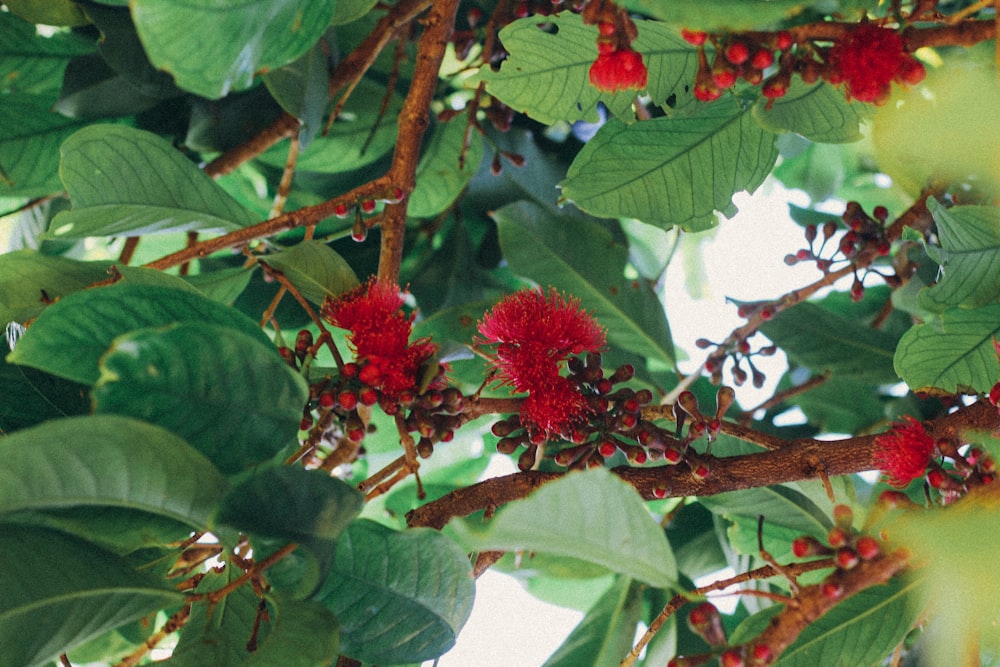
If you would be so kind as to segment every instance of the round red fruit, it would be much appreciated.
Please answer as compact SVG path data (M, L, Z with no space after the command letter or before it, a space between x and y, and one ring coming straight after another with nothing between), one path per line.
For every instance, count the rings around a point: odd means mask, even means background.
M750 60L751 67L760 70L765 69L773 64L774 60L773 54L770 50L764 49L760 49L755 52Z
M706 42L707 36L707 32L690 30L685 28L681 30L681 37L687 42L695 46L701 46Z
M737 41L727 46L724 52L725 58L734 65L740 65L744 63L749 59L750 55L749 49L745 43Z

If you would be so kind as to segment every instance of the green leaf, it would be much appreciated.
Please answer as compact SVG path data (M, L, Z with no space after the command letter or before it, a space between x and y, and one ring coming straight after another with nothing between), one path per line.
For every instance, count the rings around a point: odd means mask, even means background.
M353 21L365 16L378 0L337 0L331 25L342 25Z
M953 394L957 392L988 392L1000 376L1000 366L993 343L994 338L1000 337L1000 305L992 305L972 310L952 308L942 313L940 322L932 322L916 325L901 337L894 359L895 370L912 390Z
M635 490L605 469L599 468L581 472L573 472L558 480L545 484L526 498L506 504L485 526L475 527L468 521L448 524L459 534L463 544L473 550L525 550L567 556L599 565L659 588L676 587L677 573L674 557L663 531L647 510Z
M671 0L667 3L660 0L627 0L621 4L628 8L670 23L677 27L684 26L707 31L730 32L755 28L767 28L782 18L801 12L806 4L799 0L727 0L708 3L698 0Z
M53 105L53 109L66 116L83 119L97 119L132 115L147 110L161 101L155 97L145 95L123 76L110 67L100 54L89 54L72 60L67 67L59 100Z
M274 608L274 617L271 624L271 629L264 641L245 663L245 667L271 667L277 665L284 667L326 667L335 663L339 652L339 634L337 620L333 613L317 602L296 600L273 590L267 596L267 600Z
M4 3L9 11L33 23L55 26L79 26L88 24L87 17L76 2L69 0L11 0Z
M334 9L334 0L250 0L219 0L191 5L153 0L137 0L131 4L133 20L151 61L154 65L171 73L180 87L207 98L218 100L232 90L242 90L250 87L256 74L286 65L304 54L320 37L330 23Z
M509 55L496 73L486 64L479 73L486 82L488 92L512 108L523 112L542 123L551 124L560 121L599 121L597 103L602 102L617 115L627 116L637 91L602 93L589 83L589 70L597 56L595 45L597 32L594 26L586 26L578 14L564 13L546 18L546 24L555 28L540 29L536 16L512 22L501 30L500 38ZM669 26L650 21L637 21L638 35L631 46L642 54L648 70L647 92L654 101L661 102L693 80L696 66L696 51Z
M315 304L322 304L328 296L333 297L351 289L359 284L356 274L347 262L327 244L318 240L309 240L301 242L287 250L260 257L259 261L283 273L305 298Z
M864 432L870 427L885 419L884 406L885 397L878 392L875 384L858 380L851 377L830 377L817 386L805 392L796 395L793 401L789 401L786 405L795 404L804 412L810 424L827 433L843 433L854 434ZM779 390L789 389L793 386L786 374L779 386Z
M63 257L45 255L33 250L21 250L0 255L0 322L26 322L38 316L45 308L45 301L57 300L66 295L109 277L107 272L110 262L84 262Z
M544 663L543 667L577 667L584 665L591 667L617 667L630 650L643 609L643 586L636 584L626 577L618 577L615 583L588 612L554 654Z
M279 548L290 542L300 543L302 547L269 570L269 580L273 586L303 596L313 592L330 565L334 553L336 540L347 526L360 512L364 504L364 496L349 485L322 472L284 466L262 470L240 483L226 496L215 521L250 535L257 559L261 558L274 547Z
M861 324L856 319L837 314L819 305L806 302L781 312L761 326L761 331L784 351L792 361L817 373L829 371L839 377L847 377L874 382L893 383L899 380L892 363L898 337L890 333Z
M284 362L272 344L262 344L256 338L221 325L185 322L158 328L138 329L118 337L100 360L101 375L92 392L95 412L132 416L166 428L188 441L225 473L233 473L268 460L295 438L308 392L304 379Z
M244 291L249 284L255 268L234 267L232 268L217 269L209 272L185 276L184 280L210 299L231 306Z
M0 394L0 433L6 434L41 423L49 419L66 416L87 414L90 410L86 386L75 383L32 369L0 361L0 386L3 390ZM4 349L6 345L0 345L0 349Z
M93 125L78 131L62 144L60 174L72 201L73 209L56 214L49 233L55 238L78 238L90 236L133 235L185 230L226 231L250 225L256 221L253 216L182 154L164 140L148 132L123 126Z
M114 628L165 607L182 603L182 595L135 571L117 556L78 538L56 531L28 526L5 525L0 528L0 589L5 593L0 598L0 667L32 667L44 665L69 649Z
M301 148L306 148L323 125L323 116L329 95L329 71L326 52L322 44L318 43L294 62L267 73L263 76L263 81L274 98L285 111L299 119L302 123L299 134Z
M927 205L937 225L937 232L941 247L926 246L927 253L941 265L940 278L937 284L922 292L919 303L923 307L939 312L954 306L974 308L994 303L1000 298L1000 209L989 206L959 206L948 209L931 197Z
M266 346L272 344L252 320L235 310L195 293L160 286L123 283L75 293L46 308L7 357L9 362L34 367L49 373L92 386L99 378L99 360L117 336L139 329L163 326L177 322L198 322L223 325L238 332L243 332Z
M59 90L63 72L70 58L94 51L93 43L71 34L59 33L46 38L38 34L34 25L8 12L0 13L0 90L10 93L44 94Z
M385 87L363 78L348 100L343 110L326 135L316 137L300 154L297 163L297 171L335 174L352 171L372 164L393 149L397 135L397 118L402 106L402 97L393 93L383 114L379 104L372 104L371 100L381 100L385 95ZM279 144L260 155L258 159L264 163L279 168L284 168L288 150L286 145Z
M389 664L434 659L453 646L456 636L470 615L474 594L474 585L468 558L456 544L432 529L415 529L397 532L369 520L358 520L351 524L340 538L331 575L314 597L334 612L341 626L341 653L362 661Z
M752 193L764 180L777 158L774 135L762 129L753 119L749 109L741 109L735 101L727 98L699 107L698 116L652 119L628 125L616 120L608 121L577 155L561 185L563 196L590 214L609 217L631 217L666 228L676 224L688 231L699 231L716 225L713 211L718 210L730 216L735 212L731 197L742 189Z
M59 149L62 142L84 124L79 120L67 118L50 110L55 100L53 96L19 94L5 95L0 108L0 167L3 171L0 175L0 197L37 197L60 191L63 187L58 177Z
M512 270L544 286L552 285L577 297L585 309L592 310L596 319L607 328L609 341L628 350L672 364L674 356L670 330L658 298L646 282L627 280L623 273L628 257L628 249L615 243L608 232L596 223L585 219L551 215L526 201L504 207L493 214L499 230L501 248Z
M483 157L483 141L474 130L469 136L469 145L465 146L468 125L463 115L447 123L439 123L431 136L427 147L418 164L416 174L416 186L409 198L407 214L413 217L432 217L447 209L457 198L479 167Z
M0 438L0 515L74 508L121 508L160 516L200 529L206 528L226 488L226 483L209 461L178 437L158 427L123 417L102 415L59 419Z
M872 106L845 99L843 92L824 82L809 85L796 78L784 97L773 100L759 98L753 109L754 118L767 130L777 133L788 131L795 132L812 141L823 143L844 143L861 140L860 122L872 115Z

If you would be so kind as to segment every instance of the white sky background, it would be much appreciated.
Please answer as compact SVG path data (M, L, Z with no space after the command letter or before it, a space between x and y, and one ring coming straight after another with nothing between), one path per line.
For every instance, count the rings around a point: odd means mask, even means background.
M734 198L740 212L731 220L723 220L701 247L702 292L700 299L693 299L686 286L684 261L676 255L666 275L666 308L675 344L691 357L679 366L687 373L703 362L707 351L698 350L693 343L699 337L720 340L745 321L737 316L736 307L726 302L727 297L742 300L772 299L818 279L821 275L811 262L791 267L784 264L783 257L806 245L801 228L789 219L787 204L808 205L808 198L800 191L788 191L771 178L752 197L742 193ZM545 604L527 593L513 577L489 571L478 580L475 607L454 648L438 660L436 667L537 667L543 664L583 617L580 612ZM770 358L755 357L754 363L767 374L767 382L760 392L747 384L736 391L742 407L752 407L768 397L786 367L782 353ZM514 466L508 459L487 471L487 478L514 471ZM764 339L759 335L750 340L757 348ZM732 382L726 370L723 381Z

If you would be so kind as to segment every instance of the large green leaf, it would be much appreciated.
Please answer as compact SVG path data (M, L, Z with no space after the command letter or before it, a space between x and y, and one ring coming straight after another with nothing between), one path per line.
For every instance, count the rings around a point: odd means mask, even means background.
M0 433L6 434L41 423L51 418L87 414L90 409L86 386L72 382L29 368L9 363L4 360L0 362L0 407ZM0 342L0 352L8 350L6 342Z
M107 270L111 262L84 262L56 256L47 256L32 250L20 250L0 256L0 323L15 322L23 323L37 316L45 307L45 302L57 299L109 277Z
M67 650L114 628L165 607L182 603L183 595L130 568L120 557L82 540L58 531L29 526L1 525L0 530L0 588L4 593L0 600L0 667L33 667L46 664Z
M211 463L178 437L156 426L118 416L86 416L55 420L0 438L0 515L81 508L121 508L160 516L197 528L206 528L225 492L226 482Z
M359 660L383 664L395 664L436 658L449 649L470 614L474 595L474 585L468 558L456 544L432 529L415 529L397 532L368 520L354 521L340 538L331 574L315 597L335 613L341 628L341 653Z
M589 69L597 57L595 27L584 25L580 15L567 13L547 18L545 29L539 29L539 20L533 17L511 22L501 31L500 38L509 54L497 73L486 64L479 73L487 83L487 91L511 107L547 124L563 121L598 121L597 103L602 102L615 113L624 117L635 98L636 90L602 93L589 83ZM647 92L655 102L661 103L687 83L693 83L696 66L696 51L668 26L650 21L638 21L638 36L631 46L642 54L648 70Z
M63 71L70 58L94 51L94 46L92 42L68 33L58 33L49 37L39 35L34 25L8 12L2 12L0 16L0 91L35 94L49 93L59 90Z
M408 201L407 214L414 217L432 217L447 209L460 194L479 167L483 157L483 142L478 133L473 130L469 135L469 142L466 147L468 124L465 116L460 116L450 122L437 124L418 165L416 173L416 186Z
M689 117L662 117L627 125L617 120L607 122L578 154L561 185L563 196L590 214L611 217L631 217L666 228L677 225L689 231L703 230L715 224L715 209L731 216L735 211L731 197L742 189L752 193L763 181L776 161L775 135L762 129L753 119L750 109L741 107L733 98L724 98L716 102L699 107L697 115Z
M301 148L306 148L322 127L324 110L329 96L329 71L326 44L318 43L294 62L267 73L263 76L264 82L271 94L286 112L298 118L302 122L299 134Z
M77 238L90 236L133 235L186 230L223 231L246 226L256 221L254 217L192 162L164 140L151 133L123 126L91 125L75 133L62 144L60 174L72 201L73 209L56 214L49 233L56 238Z
M621 5L657 18L679 27L683 26L708 31L727 32L755 28L768 28L783 17L800 12L811 3L805 3L800 0L716 0L708 4L702 0L671 0L667 2L660 0L627 0Z
M333 613L317 602L295 600L273 591L267 595L268 602L274 607L274 616L271 621L271 629L264 641L245 663L246 667L327 667L335 663L339 650L339 634L337 620Z
M919 302L922 307L940 312L949 307L958 306L973 308L993 303L1000 299L1000 209L989 206L962 206L947 208L930 198L927 205L935 220L941 247L926 246L928 254L941 265L941 276L938 283L921 293Z
M626 577L618 577L615 583L588 612L554 654L544 663L543 667L617 667L630 650L643 609L643 586L635 583Z
M0 167L3 171L0 175L0 197L32 197L43 196L62 189L58 174L60 146L64 140L82 126L83 122L51 112L51 107L55 100L54 96L19 94L5 95L0 108Z
M506 504L485 526L473 526L469 520L449 524L459 535L463 545L472 550L525 550L570 557L596 564L659 588L676 587L677 573L675 559L663 531L650 514L634 489L602 467L584 472L574 472L543 486L526 498Z
M532 204L522 202L503 207L492 214L498 225L501 246L506 260L513 271L531 279L543 286L552 285L579 298L584 308L592 310L597 320L608 329L608 338L613 343L643 356L657 358L669 364L673 362L674 354L669 326L658 298L646 282L625 279L623 271L628 260L628 249L615 243L608 232L597 223L584 219L549 214Z
M327 297L334 297L358 285L358 280L352 268L339 254L323 241L307 240L281 252L261 257L258 260L281 272L301 293L307 299L315 304L322 304Z
M101 375L92 392L96 412L128 415L156 424L179 435L204 454L222 471L231 474L269 459L295 438L308 392L304 379L289 367L271 344L261 344L256 338L219 324L184 322L157 328L139 329L117 337L100 361Z
M792 361L817 373L828 371L839 377L850 377L874 382L891 383L898 381L892 362L898 338L891 333L863 325L853 318L842 316L814 303L802 303L779 313L771 320L761 325L761 331L782 349Z
M161 0L137 0L131 4L133 19L150 59L154 65L171 73L179 86L204 97L218 99L231 91L249 88L256 74L285 65L305 53L325 31L333 16L334 0L216 0L196 3L178 3Z
M34 367L52 374L92 386L99 378L98 362L115 338L133 330L167 325L176 322L199 322L223 325L248 335L266 345L271 343L252 320L233 309L206 298L193 291L183 291L155 285L130 284L126 282L108 287L75 293L46 308L22 337L8 358L10 362Z
M969 310L953 308L942 313L940 322L932 322L916 325L901 338L894 359L895 368L901 378L915 391L939 391L949 394L963 391L988 392L1000 376L1000 368L993 340L1000 336L1000 304Z
M871 106L854 101L848 101L843 92L824 82L808 85L795 78L785 96L775 100L759 99L753 109L754 117L766 129L773 132L795 132L814 142L829 143L839 143L852 142L861 139L860 122L871 115Z

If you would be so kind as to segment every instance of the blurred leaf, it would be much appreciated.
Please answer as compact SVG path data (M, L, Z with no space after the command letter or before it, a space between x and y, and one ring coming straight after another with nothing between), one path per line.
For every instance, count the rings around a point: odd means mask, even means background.
M84 119L95 119L120 116L127 116L147 110L159 102L158 98L145 95L107 64L100 54L89 54L72 59L67 66L59 99L52 109L70 117Z
M656 358L667 364L673 364L674 354L669 326L657 296L647 282L625 279L623 272L628 259L628 249L615 243L607 231L592 221L548 214L527 201L506 206L492 214L499 228L501 246L511 269L544 287L552 285L580 299L583 309L592 310L597 321L608 329L608 341L641 355Z
M637 92L629 90L614 93L602 93L589 83L589 70L597 55L595 48L597 32L593 26L586 26L578 14L565 13L547 18L541 30L537 16L511 22L500 32L500 38L509 55L498 72L493 72L487 64L480 71L488 92L515 110L523 112L542 123L551 124L560 121L595 121L599 119L597 104L602 102L617 115L635 117L629 110ZM696 51L668 26L649 21L637 21L638 35L631 46L642 54L649 73L647 92L657 104L693 81L696 64Z
M219 99L232 90L242 90L250 87L256 74L286 65L302 55L313 46L329 25L334 9L334 0L253 0L249 1L221 0L195 5L180 5L152 0L137 0L131 4L132 15L142 42L154 66L172 73L180 87L207 98Z
M627 0L621 4L629 8L660 19L679 27L683 26L700 30L725 32L768 27L783 17L802 11L803 7L810 4L801 0L725 0L706 3L699 0L672 0L665 2L658 0Z
M811 143L795 155L782 156L782 160L771 173L788 188L800 189L807 193L813 202L820 202L838 193L847 178L845 166L846 158L844 144ZM811 215L805 220L800 208L797 216L790 204L793 219L802 224L814 224L821 225L831 219L836 220L839 216L810 210Z
M321 44L317 43L308 51L293 62L264 74L263 80L271 94L284 110L301 121L299 136L301 148L306 148L323 125L323 117L329 94L329 70L326 51Z
M483 142L478 133L473 130L469 136L469 145L464 145L468 126L465 116L459 116L450 122L437 124L419 161L416 173L416 185L408 201L407 215L414 217L432 217L446 210L457 198L479 167L483 157Z
M266 346L272 345L270 339L248 318L237 311L191 291L184 291L158 286L125 283L71 294L50 306L38 317L7 358L10 362L34 367L49 373L92 386L99 378L98 362L116 337L138 329L163 326L177 322L197 322L222 325L246 334Z
M200 230L227 231L252 224L256 219L182 154L164 140L148 132L122 126L94 125L78 131L62 144L60 173L73 203L72 210L58 213L52 223L50 234L58 238L117 235L136 235L172 231Z
M4 3L10 12L32 23L56 26L74 26L85 25L89 22L86 16L77 3L71 0L9 0Z
M356 20L365 16L378 0L336 0L334 11L334 15L330 25L342 25Z
M764 323L759 329L786 353L790 360L817 373L829 371L836 377L847 377L874 382L893 383L899 380L891 363L896 348L897 337L884 331L863 325L854 318L842 316L814 303L806 302L780 312L770 321Z
M56 531L28 526L5 525L0 528L0 590L4 591L0 604L0 667L33 667L45 664L67 650L114 628L167 606L181 604L183 596L132 569L120 558L81 539Z
M323 241L315 240L306 240L299 243L289 249L260 257L259 261L283 273L305 298L317 305L322 304L327 297L334 297L357 286L358 280L351 266L335 251Z
M0 406L0 433L8 434L58 417L87 414L90 410L86 386L72 382L29 368L18 366L4 361L0 361ZM0 344L0 350L6 350L6 344Z
M474 595L474 584L468 559L458 545L432 529L416 529L397 532L368 520L358 520L351 524L340 539L332 572L315 597L335 613L341 628L341 653L362 661L389 664L435 659L454 645L455 639L470 614Z
M650 515L635 490L605 469L598 468L582 472L573 472L558 480L545 484L526 498L508 503L484 526L474 526L470 520L452 522L449 526L459 533L463 545L472 550L500 549L507 550L521 549L571 557L594 563L659 588L676 587L677 573L674 557L663 531Z
M797 133L812 141L822 143L839 143L852 142L861 139L860 123L872 115L872 106L846 99L842 91L824 82L811 85L802 83L800 79L794 78L787 94L775 100L759 99L753 108L754 118L767 130L778 133L788 131Z
M884 397L878 392L875 384L850 377L830 377L820 384L802 393L797 394L788 404L797 406L804 412L809 423L824 432L854 434L862 432L885 418L884 409ZM789 389L792 385L786 374L779 385L779 389Z
M336 616L317 602L295 600L277 592L270 592L267 597L275 612L271 622L272 628L266 638L244 664L248 667L271 667L277 665L284 667L326 667L335 663L339 652L339 635Z
M609 120L578 154L561 185L564 197L591 214L610 217L631 217L666 228L676 224L687 231L700 231L716 225L715 209L730 217L735 211L731 196L740 191L754 192L774 166L777 156L773 134L762 129L753 119L749 109L741 109L731 98L700 106L696 117L657 118L629 125L616 120Z
M941 267L940 279L937 284L922 292L919 298L920 306L940 312L955 306L974 308L994 303L1000 298L1000 209L990 206L961 206L946 208L931 197L926 204L934 218L941 247L926 245L927 252Z
M588 612L553 655L544 663L543 667L617 667L631 649L643 608L643 586L632 582L628 577L619 576L615 583Z
M4 12L0 14L0 90L9 93L46 94L59 90L64 69L72 57L92 52L95 48L91 42L72 34L58 33L49 37L43 37L37 33L35 26L12 13Z
M95 412L128 415L156 424L176 433L209 458L224 473L234 473L268 460L295 438L308 392L304 380L278 355L273 344L262 344L254 337L221 325L192 322L180 322L163 327L138 329L117 337L100 361L101 375L92 392Z
M206 528L226 488L226 482L208 460L175 435L153 425L117 416L86 416L55 420L0 438L0 514L6 515L72 508L120 508L161 516L197 529Z
M1000 335L1000 304L970 310L951 308L942 313L940 322L932 322L916 325L902 337L896 350L894 364L896 371L912 390L933 392L938 390L947 394L969 391L982 393L990 390L1000 376L1000 366L992 340Z

